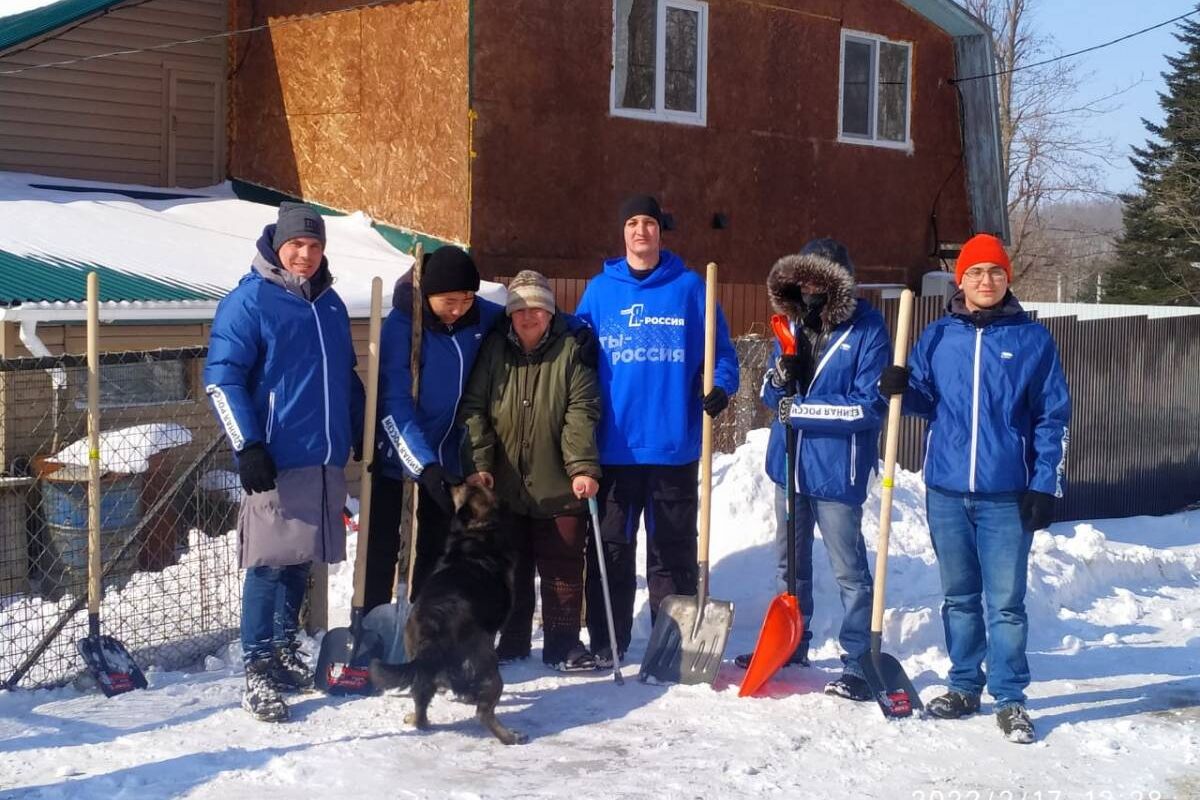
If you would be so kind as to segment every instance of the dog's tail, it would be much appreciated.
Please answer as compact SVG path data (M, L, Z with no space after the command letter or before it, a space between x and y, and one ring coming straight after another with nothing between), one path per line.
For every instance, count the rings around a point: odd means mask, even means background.
M409 688L423 666L416 660L398 664L388 664L376 658L371 660L369 667L369 674L372 685L378 690L398 689L403 690Z

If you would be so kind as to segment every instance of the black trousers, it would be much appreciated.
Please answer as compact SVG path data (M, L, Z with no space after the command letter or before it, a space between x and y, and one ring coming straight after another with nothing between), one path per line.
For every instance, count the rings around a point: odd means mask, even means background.
M373 476L370 526L365 573L364 614L379 605L390 603L393 599L395 574L400 544L400 525L404 510L404 481L377 475ZM444 551L450 520L424 490L420 489L418 508L418 529L416 558L413 571L412 595L414 599Z
M671 594L696 595L698 575L697 556L698 461L683 465L644 465L604 466L598 499L602 540L612 602L618 654L627 651L631 637L636 581L637 532L644 516L647 538L646 570L652 622L663 598ZM587 552L586 593L587 626L593 651L610 645L595 544L589 539Z

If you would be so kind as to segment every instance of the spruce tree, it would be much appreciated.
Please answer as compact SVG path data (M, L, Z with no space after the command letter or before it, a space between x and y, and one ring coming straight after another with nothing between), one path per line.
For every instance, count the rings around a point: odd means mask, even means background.
M1106 275L1104 301L1170 305L1200 305L1200 22L1184 20L1175 35L1184 48L1178 55L1166 57L1171 71L1164 74L1167 90L1159 98L1166 117L1163 126L1142 120L1152 138L1142 147L1135 147L1131 161L1138 172L1139 193L1122 196L1125 233L1117 244L1118 264Z

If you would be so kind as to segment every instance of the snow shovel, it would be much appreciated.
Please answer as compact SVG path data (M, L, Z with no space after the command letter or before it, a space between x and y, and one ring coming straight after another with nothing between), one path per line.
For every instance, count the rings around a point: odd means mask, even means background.
M355 561L352 605L349 627L331 629L322 640L316 668L316 687L330 695L367 694L374 691L367 672L371 659L382 657L384 642L376 632L364 629L362 612L365 590L365 571L369 537L372 470L378 390L382 281L376 276L372 282L368 348L368 376L363 431L358 544Z
M785 462L786 472L786 589L772 600L766 611L758 640L739 691L739 698L753 695L786 663L800 643L804 632L804 622L795 593L796 568L795 549L796 543L795 520L795 478L798 432L789 424L785 424L786 450ZM772 317L772 327L780 342L783 355L795 354L796 343L786 316L777 314Z
M417 483L409 482L410 535L407 580L402 585L399 580L399 559L393 587L395 602L375 607L367 614L363 624L365 628L379 635L384 645L382 659L385 663L396 664L405 662L404 630L411 607L410 588L412 584L412 570L415 559L415 546L417 530ZM415 245L412 272L412 329L410 343L411 394L415 409L419 401L420 375L423 319L423 301L420 291L421 270L423 255L423 246L419 242Z
M902 401L902 394L890 397L885 445L884 469L881 484L881 509L879 517L880 526L874 579L870 650L858 659L869 687L885 717L900 718L911 716L914 709L920 711L923 707L918 694L897 659L881 650L891 513ZM901 295L894 349L894 364L901 367L905 365L914 294L906 288Z
M613 660L613 676L616 684L623 685L625 681L620 671L621 667L616 645L616 639L610 592L607 577L606 563L600 531L600 525L597 500L593 497L589 497L587 502L591 517L598 564L605 605L606 619Z
M688 684L712 683L717 675L733 622L734 608L732 602L708 598L712 465L712 434L713 418L702 412L702 439L697 596L670 595L662 600L638 677L643 682L652 677L658 680ZM715 262L707 265L704 374L703 391L706 396L713 388L716 341L716 290L717 268Z
M98 275L92 271L87 277L88 436L89 442L88 489L88 636L77 641L77 648L87 667L107 698L136 689L147 689L147 680L123 643L112 637L100 633L100 608L103 594L102 581L101 500L99 448L99 418Z

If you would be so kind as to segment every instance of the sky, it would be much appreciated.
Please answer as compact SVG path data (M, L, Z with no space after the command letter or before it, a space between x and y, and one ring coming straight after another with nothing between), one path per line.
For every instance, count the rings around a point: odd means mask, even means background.
M1096 120L1097 132L1113 139L1119 156L1107 171L1106 188L1115 192L1136 188L1136 172L1129 163L1130 146L1143 144L1148 135L1141 122L1142 117L1154 122L1164 121L1157 93L1166 89L1161 73L1167 69L1166 55L1178 53L1182 47L1172 34L1178 25L1170 25L1103 49L1077 57L1080 72L1087 76L1081 87L1082 98L1101 97L1119 88L1132 87L1110 102L1114 109ZM1068 53L1108 41L1193 10L1197 5L1192 0L1037 0L1033 5L1035 30L1053 38L1057 52Z

